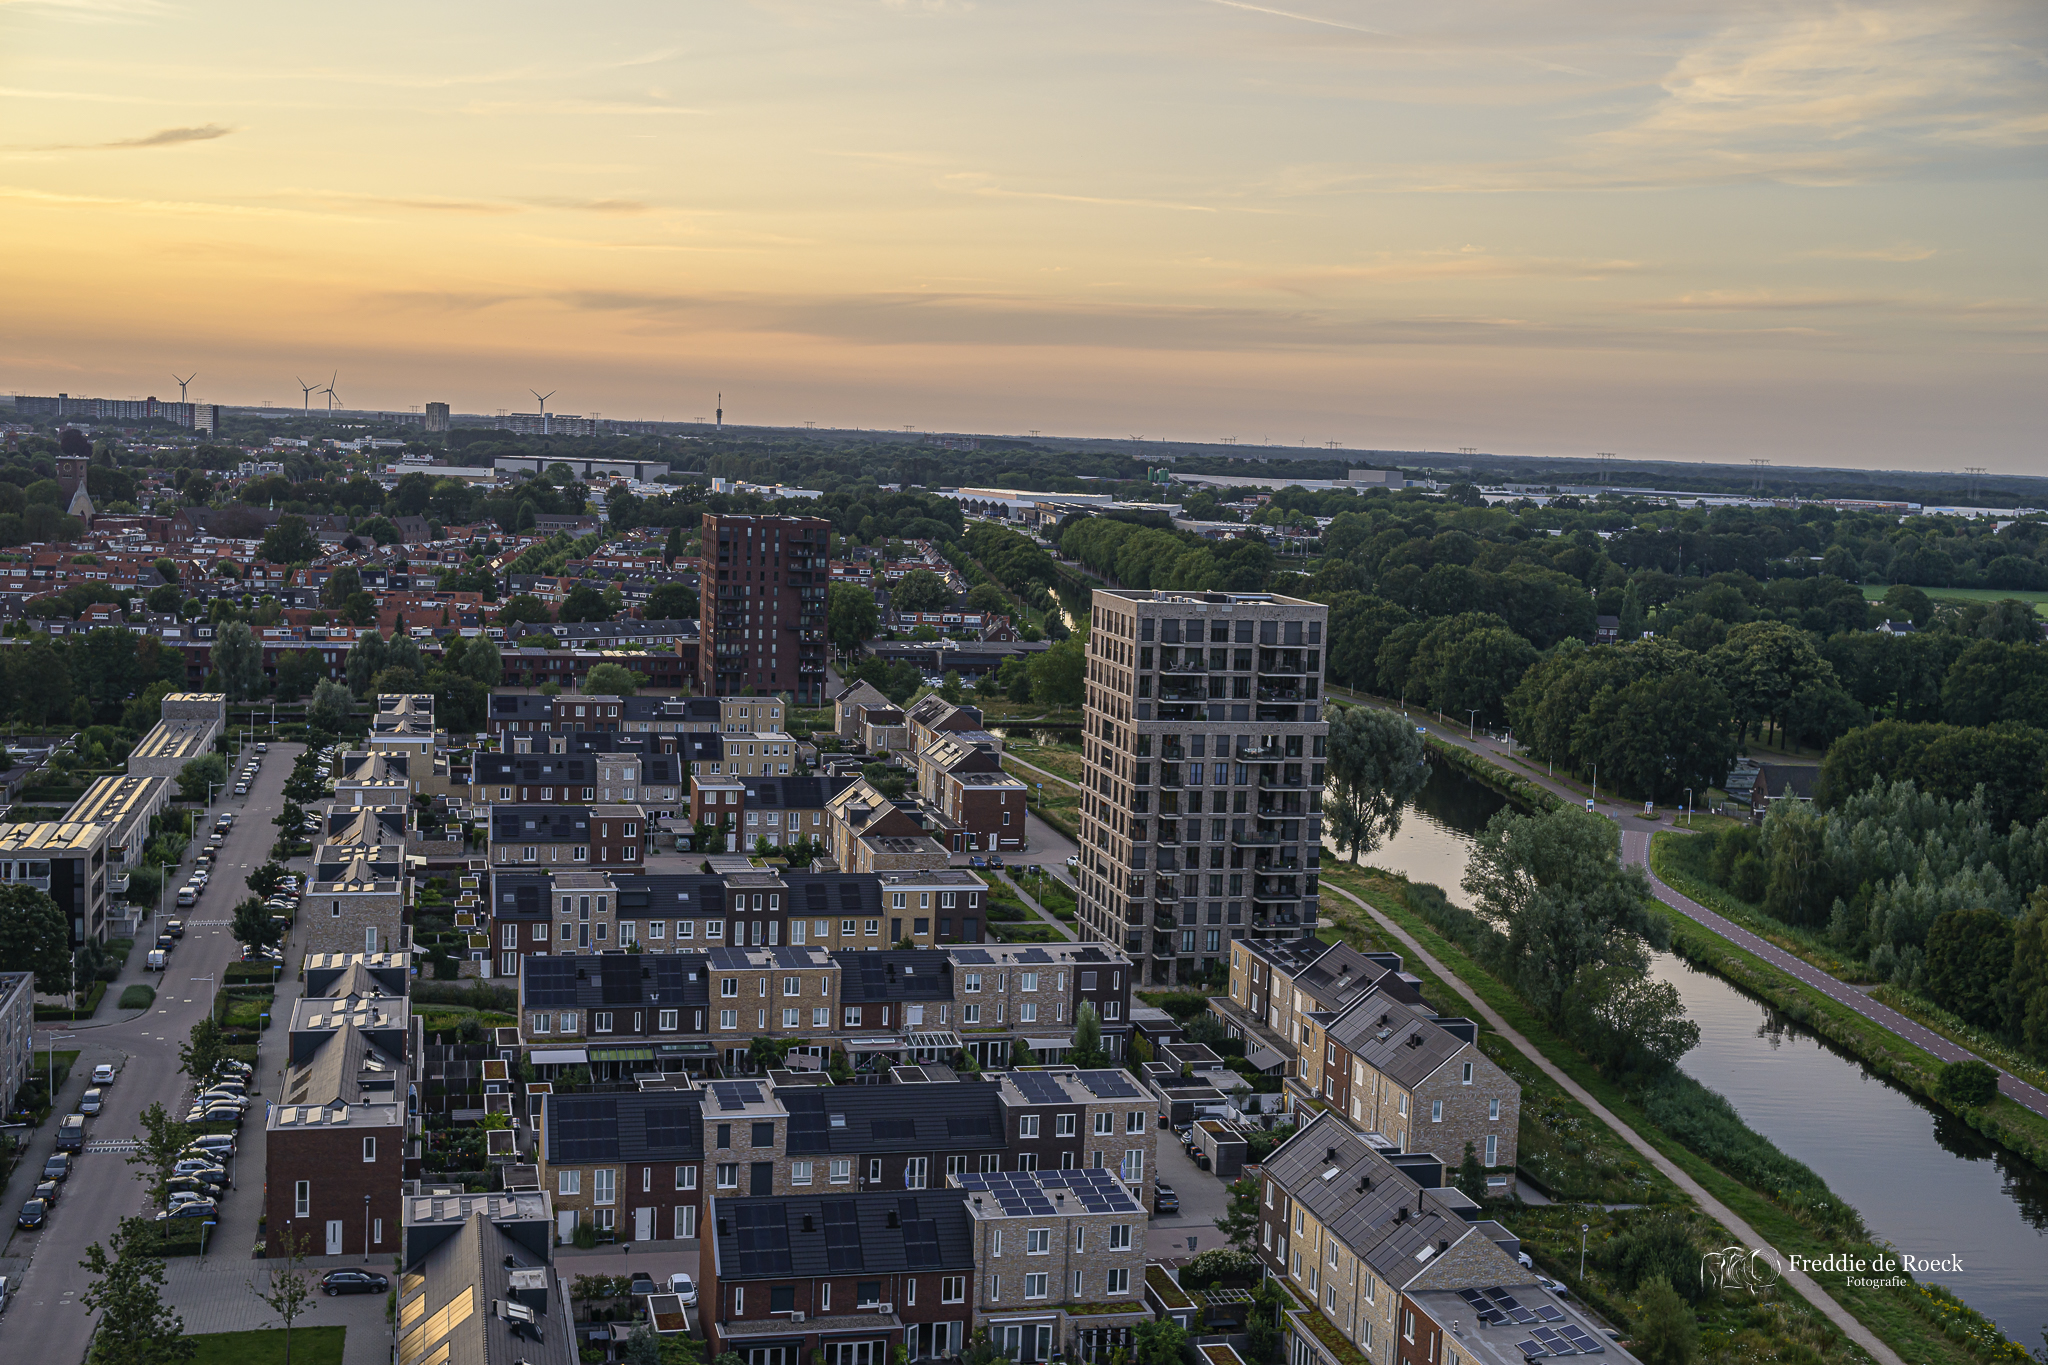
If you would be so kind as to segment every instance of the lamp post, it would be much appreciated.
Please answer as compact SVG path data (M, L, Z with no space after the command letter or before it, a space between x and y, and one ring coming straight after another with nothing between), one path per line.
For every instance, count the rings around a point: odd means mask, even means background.
M1584 1267L1586 1255L1586 1239L1590 1228L1589 1224L1582 1223L1581 1228L1582 1237L1581 1258L1579 1273L1579 1277L1582 1283L1584 1279Z
M1591 802L1597 803L1597 762L1592 767Z
M1685 812L1687 827L1691 829L1692 825L1690 807L1693 789L1687 787L1686 792Z
M48 1087L50 1104L54 1112L56 1101L54 1083L54 1043L61 1040L67 1041L74 1039L77 1035L53 1032L45 1036L46 1061L48 1066Z
M211 1016L215 999L215 976L209 973L208 975L189 978L193 982L206 981L209 985L209 1017Z
M364 1263L369 1264L371 1257L370 1226L370 1217L372 1196L367 1193L363 1197L365 1224L365 1246Z
M1468 739L1476 739L1476 712L1478 708L1468 708Z

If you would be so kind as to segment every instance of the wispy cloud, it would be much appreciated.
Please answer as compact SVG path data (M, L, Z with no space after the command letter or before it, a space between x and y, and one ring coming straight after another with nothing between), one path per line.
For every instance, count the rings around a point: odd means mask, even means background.
M1890 247L1873 247L1865 248L1833 247L1816 249L1801 253L1801 258L1853 261L1866 261L1890 263L1917 263L1931 259L1940 253L1936 248L1902 245Z
M1125 196L1091 195L1058 191L1013 189L995 183L987 173L963 171L950 173L940 177L941 186L952 191L992 198L1042 201L1108 207L1137 208L1203 214L1230 213L1276 213L1280 210L1231 204L1208 204L1176 200Z
M45 144L34 149L42 151L102 150L128 150L178 146L215 140L229 136L237 130L218 124L207 124L198 126L165 128L143 136L96 143L77 143Z
M1319 16L1265 5L1249 3L1245 0L1208 0L1213 4L1237 10L1269 15L1319 26L1382 37L1387 36L1383 30Z
M1596 260L1498 255L1474 247L1461 250L1389 254L1369 262L1280 272L1239 280L1239 286L1310 296L1330 293L1345 287L1359 285L1548 278L1583 281L1644 272L1644 263L1627 260Z

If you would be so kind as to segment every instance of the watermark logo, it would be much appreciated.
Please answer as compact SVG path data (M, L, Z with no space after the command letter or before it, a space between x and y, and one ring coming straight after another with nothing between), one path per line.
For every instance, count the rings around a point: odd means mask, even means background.
M1781 1269L1773 1256L1760 1249L1754 1250L1737 1245L1706 1253L1701 1262L1701 1281L1704 1289L1737 1292L1759 1297L1774 1287L1782 1277Z

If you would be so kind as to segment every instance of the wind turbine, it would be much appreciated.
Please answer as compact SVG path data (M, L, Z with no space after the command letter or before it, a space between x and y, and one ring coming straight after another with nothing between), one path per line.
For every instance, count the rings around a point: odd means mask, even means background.
M328 401L327 407L330 416L333 412L338 396L335 391L334 384L338 377L338 369L330 380L330 385L321 391L326 394Z
M295 380L302 389L303 411L307 416L310 412L310 393L317 390L317 385L307 385L295 376Z
M534 394L538 400L539 414L542 421L542 434L548 434L547 415L545 409L545 401L556 391L551 391L544 395L530 389L530 393Z
M192 380L196 379L196 373L192 376L180 380L173 372L172 378L180 385L180 404L187 402L187 387Z

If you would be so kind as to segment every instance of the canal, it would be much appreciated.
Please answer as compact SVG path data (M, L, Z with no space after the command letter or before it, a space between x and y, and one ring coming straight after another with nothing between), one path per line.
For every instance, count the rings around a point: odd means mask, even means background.
M1919 1279L1943 1284L2025 1346L2038 1341L2048 1314L2048 1176L1883 1078L1717 976L1693 969L1673 955L1659 954L1652 975L1675 986L1701 1030L1701 1043L1679 1064L1686 1073L1729 1100L1750 1126L1812 1169L1861 1213L1874 1235L1914 1258L1958 1257L1961 1274L1922 1274ZM1506 801L1491 789L1445 765L1433 764L1431 777L1404 816L1401 832L1367 862L1440 886L1456 904L1470 904L1460 884L1474 836Z

